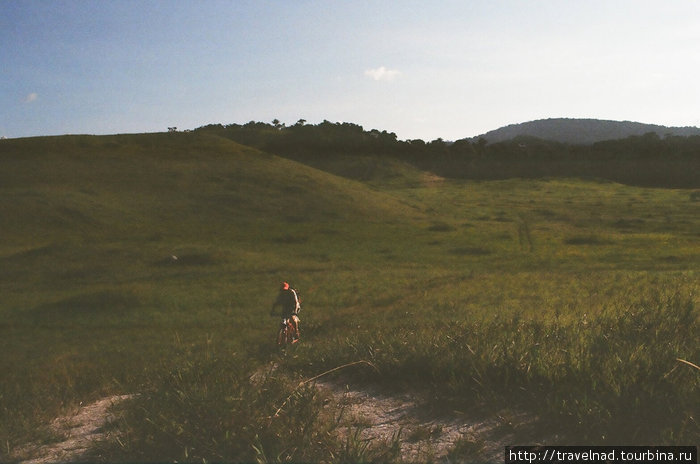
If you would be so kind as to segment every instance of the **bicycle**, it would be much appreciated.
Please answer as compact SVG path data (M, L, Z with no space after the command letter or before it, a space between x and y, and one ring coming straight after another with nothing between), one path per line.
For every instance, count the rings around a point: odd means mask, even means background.
M292 317L287 318L283 318L280 325L277 336L277 345L282 346L295 343L299 341L299 338L296 337L296 333L292 319L296 324L298 328L299 318L295 315L290 316Z

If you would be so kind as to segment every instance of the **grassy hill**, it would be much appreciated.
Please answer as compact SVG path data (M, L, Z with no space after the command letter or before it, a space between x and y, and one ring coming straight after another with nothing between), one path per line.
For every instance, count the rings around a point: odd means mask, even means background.
M341 219L362 215L385 214L398 206L362 186L330 176L316 170L247 148L225 139L205 135L161 134L95 137L73 136L4 141L0 149L4 168L0 180L7 195L2 206L18 218L12 230L24 235L43 221L53 228L74 230L77 221L86 227L85 233L99 230L119 236L146 222L153 227L148 233L171 230L174 224L183 225L182 213L188 215L187 222L199 222L197 233L245 221L275 218L282 220L330 218Z
M379 371L357 369L345 372L347 382L372 382L394 391L430 389L439 408L523 409L542 418L542 434L557 431L593 443L686 443L696 439L700 375L676 358L698 363L697 271L700 260L700 204L693 190L645 188L563 178L480 181L442 178L393 157L345 155L313 156L311 165L248 147L211 133L55 137L8 140L0 142L0 214L4 239L0 244L0 340L2 380L0 390L0 461L29 439L52 440L38 427L68 408L108 394L140 393L120 427L123 439L101 450L106 460L256 460L255 449L304 461L330 460L327 451L335 446L332 423L318 413L323 406L312 392L300 392L283 422L270 423L269 417L299 381L348 362L369 360ZM280 356L272 342L277 320L267 315L281 280L288 280L301 289L303 341L292 355ZM250 385L249 374L272 360L282 368L261 390Z
M193 135L164 134L103 137L76 136L8 141L0 148L2 168L0 214L10 219L0 253L5 280L13 284L8 293L25 296L31 284L56 285L66 290L65 284L80 276L78 288L83 290L85 282L117 277L130 281L159 273L174 255L178 265L218 265L221 269L247 261L263 260L273 266L286 265L297 253L298 246L314 240L339 244L354 238L345 234L349 227L334 226L361 218L365 223L386 222L416 214L414 210L394 198L366 186L215 137Z

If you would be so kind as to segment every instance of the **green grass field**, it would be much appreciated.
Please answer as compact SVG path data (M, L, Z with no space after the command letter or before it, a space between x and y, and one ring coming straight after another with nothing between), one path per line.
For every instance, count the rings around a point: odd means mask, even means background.
M309 388L297 391L281 420L268 420L299 380L360 359L373 363L377 370L357 366L342 372L350 382L379 384L392 391L434 390L436 407L523 410L539 417L543 435L558 432L566 444L698 444L700 440L700 371L677 359L699 364L698 273L700 269L700 204L693 190L637 188L608 182L572 179L473 181L443 179L388 158L331 157L306 165L249 148L210 134L172 134L49 137L0 141L0 213L3 239L0 243L0 461L7 460L18 446L32 440L51 440L42 425L75 406L111 394L139 393L118 425L123 438L100 448L100 460L269 461L355 461L357 448L339 453L332 423L323 417L319 398ZM303 295L302 341L292 355L281 356L272 342L278 321L268 314L281 280L291 281ZM282 368L261 387L250 385L250 374L275 359Z

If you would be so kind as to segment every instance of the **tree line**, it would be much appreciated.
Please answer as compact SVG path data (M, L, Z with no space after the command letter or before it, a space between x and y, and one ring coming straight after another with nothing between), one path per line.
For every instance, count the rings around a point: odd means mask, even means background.
M195 131L215 133L245 145L301 161L343 155L354 155L392 157L445 177L491 180L511 178L576 177L602 179L634 185L654 187L700 188L700 136L660 136L652 132L643 135L585 145L575 145L523 136L492 144L483 139L465 139L449 142L439 139L427 142L419 139L399 140L394 132L367 130L356 124L324 121L318 124L309 124L302 119L293 125L287 126L276 120L269 123L251 121L245 124L213 124L200 127Z

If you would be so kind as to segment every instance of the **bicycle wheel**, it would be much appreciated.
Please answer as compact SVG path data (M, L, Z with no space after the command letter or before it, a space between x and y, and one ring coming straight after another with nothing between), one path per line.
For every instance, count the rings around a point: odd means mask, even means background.
M278 346L282 346L287 344L287 327L285 326L280 328L277 335L277 344Z
M277 340L278 346L283 346L288 344L292 344L294 339L294 331L292 326L288 323L285 323L280 329L278 333L278 338Z

